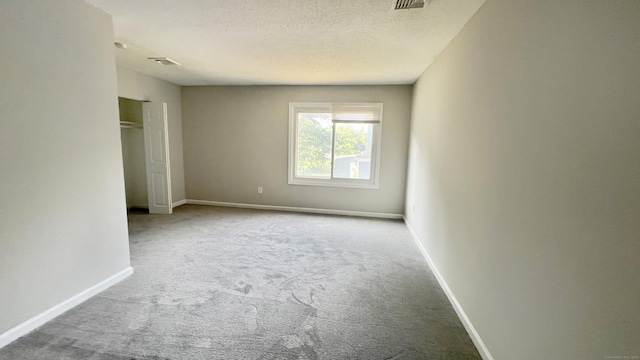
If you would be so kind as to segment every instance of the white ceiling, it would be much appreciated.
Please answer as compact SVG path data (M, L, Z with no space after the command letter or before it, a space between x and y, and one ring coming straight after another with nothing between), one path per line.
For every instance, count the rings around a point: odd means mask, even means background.
M315 84L412 84L462 28L485 0L433 0L427 8L410 10L392 10L396 0L129 0L84 0L113 15L115 40L128 44L127 50L116 49L116 58L118 65L181 85ZM153 56L165 56L182 64L181 66L163 66L145 58Z

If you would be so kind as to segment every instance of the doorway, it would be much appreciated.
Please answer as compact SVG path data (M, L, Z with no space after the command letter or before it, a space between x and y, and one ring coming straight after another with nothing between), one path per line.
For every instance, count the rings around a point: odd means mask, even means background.
M156 103L141 101L119 97L120 124L127 211L132 212L138 212L142 211L157 214L172 214L170 180L170 168L169 163L166 103Z

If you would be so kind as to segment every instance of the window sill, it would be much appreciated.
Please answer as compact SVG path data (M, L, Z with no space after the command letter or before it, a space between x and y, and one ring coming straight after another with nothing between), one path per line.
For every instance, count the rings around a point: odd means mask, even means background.
M303 178L295 178L289 179L288 184L291 185L314 186L327 187L352 188L353 189L379 189L379 185L373 181L365 180L366 181L342 180L335 179L327 180L323 179Z

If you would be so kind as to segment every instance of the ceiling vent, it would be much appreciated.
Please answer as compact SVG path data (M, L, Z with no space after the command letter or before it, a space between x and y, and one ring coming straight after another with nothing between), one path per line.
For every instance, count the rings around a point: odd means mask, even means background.
M179 63L166 57L148 57L147 59L155 61L157 63L164 65L180 65Z
M430 3L430 0L396 0L395 3L395 10L412 9L423 8L425 7L425 3Z

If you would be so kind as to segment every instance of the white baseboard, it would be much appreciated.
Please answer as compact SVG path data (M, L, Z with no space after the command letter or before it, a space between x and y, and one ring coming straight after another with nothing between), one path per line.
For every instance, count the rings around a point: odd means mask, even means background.
M344 210L339 210L315 208L307 208L283 206L237 203L213 201L187 199L186 204L202 205L243 208L269 210L295 212L312 213L338 215L378 218L391 219L403 219L403 214L381 213Z
M424 247L420 241L417 235L405 217L404 218L405 223L421 252L441 287L445 293L473 342L481 356L485 360L494 360L494 359L478 333L450 288L440 273Z
M187 203L187 200L185 199L183 199L172 203L172 208L173 208L183 205Z
M133 268L129 267L97 284L56 305L7 331L0 335L0 348L5 346L23 336L26 335L51 320L78 305L101 292L121 281L133 274Z

